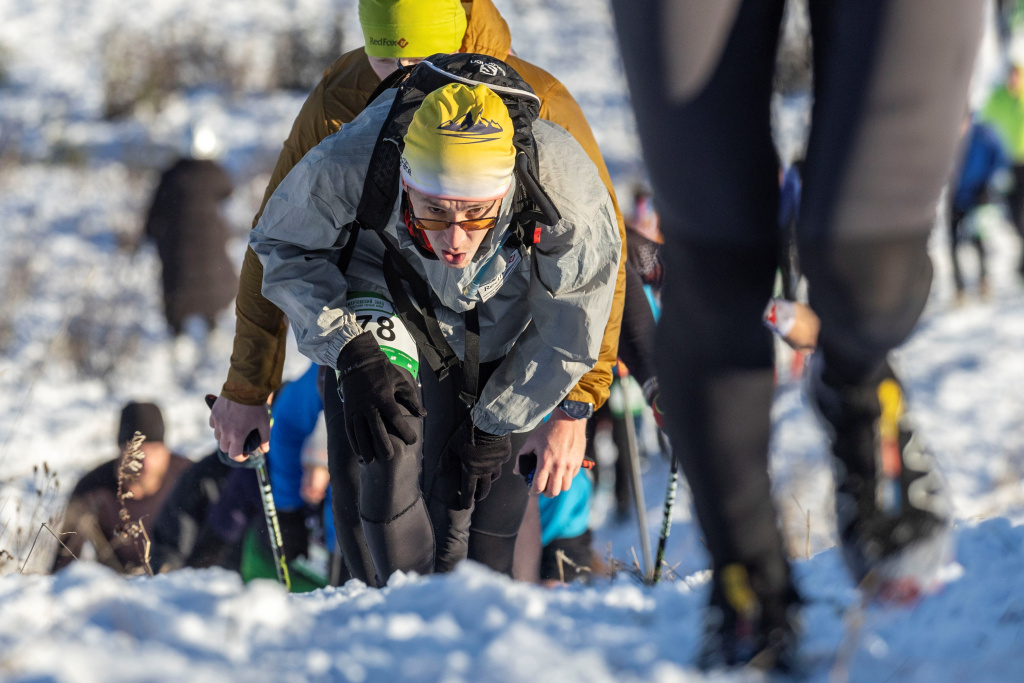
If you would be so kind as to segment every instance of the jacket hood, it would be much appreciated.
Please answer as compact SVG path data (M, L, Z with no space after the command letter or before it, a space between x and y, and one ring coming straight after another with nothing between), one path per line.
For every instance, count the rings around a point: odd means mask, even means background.
M510 52L512 43L511 34L506 22L491 0L472 0L467 8L468 22L462 45L462 52L484 54L504 60Z

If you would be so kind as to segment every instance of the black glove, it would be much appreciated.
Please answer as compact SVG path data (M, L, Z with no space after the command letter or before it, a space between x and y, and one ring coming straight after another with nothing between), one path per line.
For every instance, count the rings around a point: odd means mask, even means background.
M377 457L393 458L394 451L388 435L393 433L407 445L412 445L418 439L414 430L407 422L399 407L404 406L416 417L424 417L426 412L421 405L417 393L380 349L371 332L364 332L343 346L338 359L338 387L344 406L346 431L353 448L363 461L370 462Z
M460 499L461 509L469 509L474 499L481 502L488 494L493 482L499 478L503 464L511 457L511 438L509 434L498 436L482 431L473 424L471 418L467 418L460 427L451 446L461 462L462 482L460 489Z

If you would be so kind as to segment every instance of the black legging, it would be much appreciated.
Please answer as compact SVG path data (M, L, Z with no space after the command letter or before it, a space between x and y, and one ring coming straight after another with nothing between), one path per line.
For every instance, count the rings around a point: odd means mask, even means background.
M642 385L656 374L654 364L654 335L656 326L653 313L645 291L642 279L632 264L627 262L625 268L625 296L623 308L623 316L619 341L619 357L626 365L632 375Z
M509 459L487 497L468 511L455 510L461 474L457 463L445 457L449 438L469 411L457 396L461 387L454 375L440 383L425 364L421 364L422 401L429 415L421 421L408 416L422 438L411 447L393 438L396 455L391 461L361 462L354 454L345 431L343 405L338 396L334 372L325 374L324 401L333 507L339 545L351 576L373 586L381 586L397 568L425 573L450 571L459 560L470 558L511 576L515 542L526 506L528 490L521 477L512 474L515 458ZM480 381L482 386L501 361L480 364ZM516 453L529 434L513 434L512 455ZM403 370L407 381L412 382L411 376Z
M962 232L961 225L967 213L949 207L949 230L950 252L953 270L954 280L957 292L963 292L965 288L961 269L959 264L958 251L958 240ZM986 255L984 245L980 234L976 233L962 236L969 241L977 251L979 259L979 281L984 284L987 280Z
M1011 220L1020 238L1024 241L1024 164L1015 163L1011 169L1014 182L1006 197L1007 206ZM1021 256L1018 266L1018 271L1024 275L1024 250L1022 250Z
M767 468L773 359L771 336L760 321L778 266L778 159L772 141L770 119L773 71L784 0L649 1L614 0L617 24L640 134L664 231L667 277L658 332L658 372L670 436L684 467L715 568L741 561L775 582L788 580L788 568L771 497ZM814 53L815 93L797 236L800 261L821 326L819 348L830 385L858 385L880 369L887 353L909 335L927 299L932 273L926 247L941 187L949 176L981 28L982 0L810 0Z

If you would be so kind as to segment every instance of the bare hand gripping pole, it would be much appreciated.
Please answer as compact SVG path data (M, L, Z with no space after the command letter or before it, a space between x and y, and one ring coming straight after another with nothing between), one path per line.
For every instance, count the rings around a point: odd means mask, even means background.
M279 582L283 584L287 590L291 590L290 578L286 560L283 551L283 540L266 464L265 455L258 450L261 440L258 430L254 430L247 436L243 448L249 459L243 462L234 461L218 447L218 457L224 463L233 467L255 469L258 481L274 564ZM212 409L217 397L208 393L205 398L208 406Z

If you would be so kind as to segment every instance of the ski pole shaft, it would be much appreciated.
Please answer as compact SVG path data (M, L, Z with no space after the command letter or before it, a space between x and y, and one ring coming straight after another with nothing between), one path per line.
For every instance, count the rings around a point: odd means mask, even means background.
M257 476L261 492L263 507L273 559L279 581L290 591L291 589L290 577L286 560L282 550L283 546L283 539L273 497L271 485L264 458L260 458L260 462L256 469Z
M266 456L257 450L261 442L259 431L254 428L245 440L243 447L248 457L247 462L238 462L230 459L226 453L218 447L218 456L221 461L231 466L243 468L253 468L254 462L270 545L278 580L290 591L291 587L289 570L283 551L283 540L269 476L266 466ZM207 405L212 409L217 397L208 393L205 398Z
M615 374L624 398L624 412L623 417L626 434L632 486L637 514L644 565L643 569L645 578L650 579L652 574L651 550L648 529L645 499L634 423L627 389L616 366Z
M655 562L652 577L652 584L657 584L660 580L662 573L668 538L671 531L672 515L677 493L679 475L678 470L678 464L674 454L670 454L671 467L663 511L663 516L658 545L655 557Z

